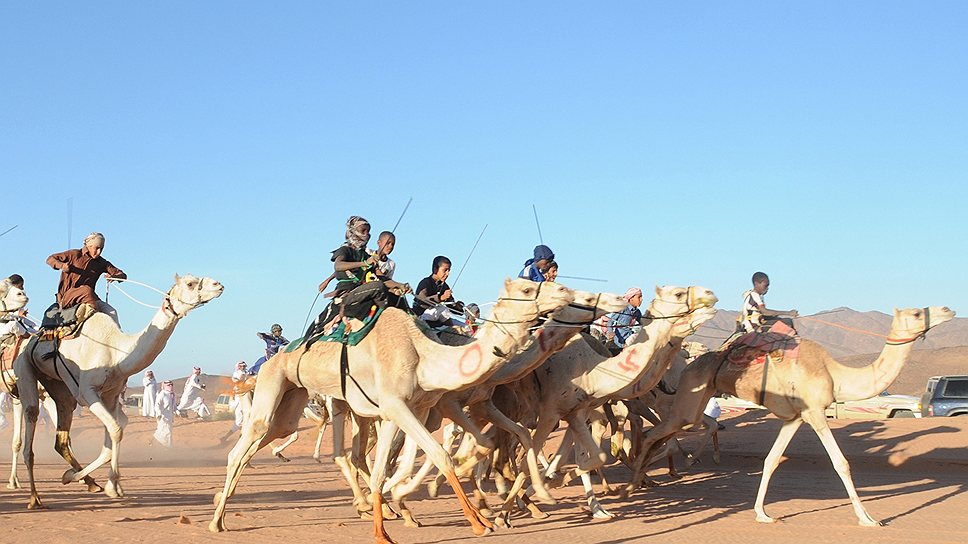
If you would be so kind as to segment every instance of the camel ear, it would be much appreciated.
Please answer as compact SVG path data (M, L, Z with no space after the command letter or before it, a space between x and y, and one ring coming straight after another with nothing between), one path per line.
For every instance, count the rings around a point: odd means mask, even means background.
M509 288L512 281L509 277L506 277L505 280L505 288Z
M895 307L893 310L894 314L895 317L899 316L900 312L900 310L899 309Z
M174 279L175 283L176 283L180 280L180 276L176 273L175 272Z
M657 285L655 287L655 291L656 295L661 295L661 287Z

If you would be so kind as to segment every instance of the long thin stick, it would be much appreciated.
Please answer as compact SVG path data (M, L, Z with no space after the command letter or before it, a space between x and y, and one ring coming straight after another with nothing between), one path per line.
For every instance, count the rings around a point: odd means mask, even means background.
M67 221L67 248L69 249L71 246L72 224L72 211L73 197L67 199L67 210L68 214Z
M414 197L410 197L403 211L398 219L398 220L391 231L391 232L395 232L396 229L399 225L407 211Z
M532 206L535 220L539 236L539 240L542 245L543 243L543 238L540 225L538 218L538 216L536 210L536 206L533 204Z
M595 278L583 277L575 276L559 275L556 277L560 278L580 280L607 283L609 280Z
M462 266L454 282L451 286L452 290L456 285L460 278L462 273L464 270L485 232L488 225L486 223L470 252L468 256Z
M18 227L18 225L13 225L15 226L11 227L2 233L0 233L0 237L1 237L6 234Z

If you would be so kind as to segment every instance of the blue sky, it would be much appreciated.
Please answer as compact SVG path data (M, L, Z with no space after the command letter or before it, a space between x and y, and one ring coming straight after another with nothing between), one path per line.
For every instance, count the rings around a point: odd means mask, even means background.
M68 199L72 204L71 247L93 229L107 234L106 256L135 279L166 290L176 272L215 277L227 286L223 297L185 319L153 367L164 377L183 376L194 363L211 373L229 373L238 358L253 362L263 349L254 333L278 321L290 338L298 336L349 214L364 215L379 230L392 228L410 196L414 200L397 231L398 277L414 284L427 275L434 255L448 255L459 269L486 223L486 233L454 290L463 301L493 301L504 277L516 273L539 239L531 207L536 205L545 242L556 251L562 274L603 278L609 283L564 281L575 288L621 292L630 286L701 284L717 291L723 308L735 309L753 271L765 270L773 279L768 306L810 313L841 306L870 310L942 304L968 312L963 282L968 134L967 7L962 2L678 3L429 3L415 4L292 2L282 6L243 2L49 3L0 7L0 179L8 192L0 231L20 225L0 239L2 274L22 273L36 313L52 300L58 276L43 260L68 244ZM126 331L142 328L152 313L111 292ZM156 305L159 295L131 285L127 292Z

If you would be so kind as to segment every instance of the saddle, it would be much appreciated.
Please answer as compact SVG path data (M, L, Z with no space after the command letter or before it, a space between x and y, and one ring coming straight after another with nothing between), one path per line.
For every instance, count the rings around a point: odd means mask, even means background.
M741 366L749 366L766 363L768 356L771 363L778 364L785 361L790 364L796 363L799 355L800 339L794 330L781 321L777 321L767 331L747 333L735 339L725 348L727 361L732 365Z
M64 309L57 303L53 303L45 312L38 334L42 340L66 339L76 336L85 321L96 313L96 309L91 305L84 303Z

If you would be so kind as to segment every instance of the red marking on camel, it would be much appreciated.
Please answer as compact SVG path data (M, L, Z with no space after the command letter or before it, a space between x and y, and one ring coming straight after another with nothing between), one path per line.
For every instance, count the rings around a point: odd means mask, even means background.
M620 369L626 372L631 372L638 371L640 367L634 359L637 350L637 346L633 346L630 350L624 361L619 363L618 366Z
M479 344L476 343L469 346L460 357L458 367L462 376L470 376L478 372L481 366L483 357L482 354L482 350Z

